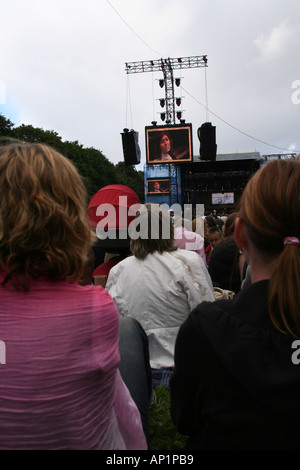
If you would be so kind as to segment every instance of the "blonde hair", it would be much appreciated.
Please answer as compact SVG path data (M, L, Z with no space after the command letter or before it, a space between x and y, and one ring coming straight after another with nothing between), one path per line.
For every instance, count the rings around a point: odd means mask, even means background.
M20 285L24 290L28 290L31 277L45 276L53 280L66 278L71 282L80 279L83 274L92 235L86 214L87 200L86 189L81 177L75 167L69 160L47 145L37 144L14 143L0 148L0 268L4 276L3 285L10 279L17 289Z
M245 224L247 233L261 255L267 262L273 262L274 270L270 280L268 296L268 307L271 320L279 331L300 337L300 292L299 288L300 278L300 245L284 245L284 238L293 236L300 239L300 164L292 160L277 160L267 163L255 173L248 183L240 200L239 215Z
M172 220L170 214L161 206L148 203L144 205L145 210L137 214L137 217L141 217L141 223L147 224L147 237L145 238L140 237L130 240L130 249L132 254L137 258L142 260L145 259L148 254L152 254L157 251L159 253L176 251L178 248L174 241L174 230ZM153 237L153 233L156 228L156 238ZM169 237L164 237L164 233L168 233Z

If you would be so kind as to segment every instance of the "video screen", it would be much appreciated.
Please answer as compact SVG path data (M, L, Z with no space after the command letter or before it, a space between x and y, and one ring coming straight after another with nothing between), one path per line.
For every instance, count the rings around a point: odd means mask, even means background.
M193 157L192 150L192 124L181 124L183 125L160 126L145 127L146 147L146 158L147 164L157 164L174 163L191 162Z
M156 194L169 193L170 191L170 179L168 178L160 178L158 179L148 179L147 182L147 194Z
M212 204L234 204L234 194L233 192L229 192L227 193L213 193L212 196Z

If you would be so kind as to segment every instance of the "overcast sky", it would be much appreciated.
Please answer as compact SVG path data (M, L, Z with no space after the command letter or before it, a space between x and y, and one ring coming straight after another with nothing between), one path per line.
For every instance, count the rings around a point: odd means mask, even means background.
M199 155L199 143L197 129L208 120L215 126L218 152L256 150L262 154L300 152L300 36L300 0L62 0L0 0L0 112L16 125L27 124L58 132L63 140L77 141L84 146L99 149L113 164L124 160L120 135L125 127L138 131L143 160L137 168L142 170L145 163L145 129L154 119L161 125L159 98L164 98L164 89L158 87L162 72L125 74L125 62L207 55L209 67L177 71L173 74L181 78L181 86L175 89L175 95L182 98L182 117L193 126L193 153Z

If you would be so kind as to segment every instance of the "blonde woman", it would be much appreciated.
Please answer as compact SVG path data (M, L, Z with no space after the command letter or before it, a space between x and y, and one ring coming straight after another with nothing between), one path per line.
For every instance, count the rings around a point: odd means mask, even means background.
M12 450L49 449L65 450L112 449L147 449L140 414L119 373L119 316L116 306L107 291L97 286L82 286L78 283L83 277L91 241L91 232L86 216L87 196L82 179L71 162L47 145L16 143L0 149L0 336L6 347L6 365L0 367L0 448Z

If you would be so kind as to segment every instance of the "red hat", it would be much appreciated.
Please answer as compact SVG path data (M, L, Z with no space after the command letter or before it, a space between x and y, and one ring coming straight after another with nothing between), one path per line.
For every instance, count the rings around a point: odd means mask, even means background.
M138 195L130 188L123 185L116 184L114 185L109 185L102 188L93 195L89 203L87 213L92 228L96 229L96 227L109 231L112 230L118 232L123 229L127 229L130 223L135 217L137 209L131 211L130 216L128 213L129 208L135 204L140 205L140 201ZM107 249L117 245L120 241L122 246L129 246L129 238L127 235L127 240L122 239L118 241L118 236L111 241L108 236L105 240L100 240L100 245Z

